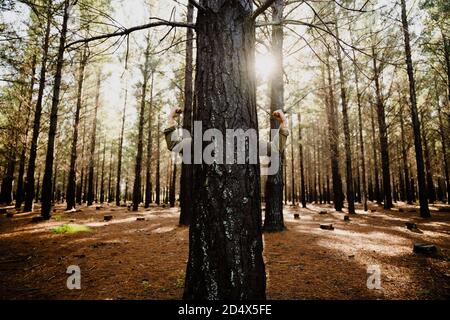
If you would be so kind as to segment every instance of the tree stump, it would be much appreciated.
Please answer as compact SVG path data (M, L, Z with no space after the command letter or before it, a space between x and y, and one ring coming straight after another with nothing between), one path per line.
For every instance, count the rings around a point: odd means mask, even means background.
M438 249L435 245L429 244L419 243L415 243L413 248L413 252L415 253L429 255L437 254L438 253Z
M111 215L105 215L104 217L104 221L111 221L113 218L113 216Z
M349 215L345 215L344 217L344 221L347 222L351 221L350 220L350 219Z
M143 217L137 217L136 220L139 221L145 221L145 218Z
M103 207L101 205L97 205L96 208L97 211L102 209Z
M294 214L294 219L300 219L300 217L298 213Z
M328 230L334 230L334 228L332 224L321 224L320 227L321 229Z
M326 210L323 210L319 211L319 214L324 215L322 214L327 214L328 212Z

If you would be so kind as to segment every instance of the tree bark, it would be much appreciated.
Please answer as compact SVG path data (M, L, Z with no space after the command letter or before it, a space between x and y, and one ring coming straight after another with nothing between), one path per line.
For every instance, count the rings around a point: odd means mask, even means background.
M306 188L305 184L304 167L303 143L301 116L299 112L298 114L298 120L299 132L298 130L299 138L299 152L300 172L300 198L302 205L303 208L306 208L306 192L305 188Z
M410 37L406 11L406 0L401 0L401 7L402 23L405 47L405 54L409 84L411 108L411 114L414 136L415 151L416 155L417 179L419 192L420 216L425 218L430 217L430 214L428 206L424 167L423 158L420 123L417 110L416 91L412 59L411 56Z
M40 126L42 111L42 105L44 92L46 84L46 76L48 56L50 33L51 23L52 19L51 12L52 0L47 0L47 19L42 52L39 86L33 122L33 128L27 172L25 187L25 199L24 212L32 211L33 207L33 201L35 193L34 189L35 187L35 178L34 178L36 166L37 148L38 141L40 130Z
M263 248L261 226L260 176L259 164L237 164L229 165L204 163L194 166L194 209L190 231L189 254L184 295L184 299L227 299L264 299L266 283L265 269L262 254ZM203 130L215 128L225 135L226 129L258 129L256 102L256 92L254 63L255 45L255 24L253 19L252 4L251 0L233 1L218 0L214 1L201 0L201 5L208 7L207 11L199 13L196 24L197 36L196 93L195 97L197 109L194 120L202 121Z
M184 97L183 129L188 130L192 135L193 95L193 41L194 35L192 29L188 28L186 32L186 47L185 70ZM181 167L180 194L180 214L179 225L189 225L192 218L193 206L192 207L193 170L193 165L183 163ZM187 23L192 23L193 21L194 6L189 1L187 15Z
M269 175L266 182L265 201L265 217L263 230L269 232L277 232L285 230L283 215L283 191L284 185L283 180L284 152L278 155L279 169L276 174ZM272 57L274 61L274 66L270 80L270 111L271 115L275 110L284 110L284 99L283 58L283 25L272 25ZM272 6L272 22L278 22L283 20L284 0L275 0ZM271 129L279 129L279 124L275 119L270 118L270 125Z
M94 168L96 143L97 125L97 118L98 110L99 106L101 77L100 71L97 76L97 83L94 112L92 123L91 141L89 159L88 169L87 194L87 205L89 206L93 204L95 196L94 183Z
M156 140L157 144L156 159L156 173L155 180L156 178L155 194L156 192L155 199L155 203L160 206L161 201L160 197L161 195L160 174L160 123L160 116L158 113L157 124L157 131Z
M148 127L147 148L146 171L146 175L145 200L144 207L147 209L152 201L152 180L151 182L152 174L152 154L153 144L152 135L153 103L153 98L154 76L154 72L152 71L151 75L150 94L150 98L148 116Z
M126 86L125 91L124 104L122 116L121 132L120 133L118 150L117 165L117 171L116 192L116 196L115 194L116 201L116 205L120 207L121 195L121 185L122 163L123 146L124 138L124 134L126 115L127 102L128 94L128 89Z
M336 57L338 66L340 83L340 91L342 112L344 136L346 173L346 181L348 213L355 214L354 193L352 165L351 143L349 122L348 115L348 110L347 95L345 85L345 77L344 73L339 40L336 40ZM339 38L338 20L336 18L335 27L335 33L337 38Z
M32 57L31 71L30 86L27 107L28 109L26 121L25 127L26 125L23 144L19 162L19 167L17 188L16 195L16 201L15 208L20 209L22 205L24 196L24 178L26 158L26 151L28 143L28 139L30 126L31 107L33 98L34 88L36 69L36 56Z
M80 119L80 115L82 103L83 88L84 76L85 67L87 62L87 47L85 46L81 55L78 77L77 98L75 114L73 129L73 134L71 150L70 164L68 181L67 190L67 205L66 210L70 210L75 208L76 204L75 200L76 194L76 173L78 135L78 131Z
M66 39L67 27L69 16L70 0L65 0L64 3L62 28L61 28L59 45L57 59L52 101L50 116L50 124L48 138L46 159L44 175L43 181L42 202L41 214L45 219L49 219L51 215L52 199L52 194L50 193L52 189L52 179L54 156L54 149L57 126L59 101L62 75L62 71L64 64L64 54Z
M142 72L143 78L140 107L138 129L138 137L137 150L135 164L135 177L133 189L133 211L138 211L139 204L141 199L141 175L142 171L143 149L143 134L145 118L145 110L146 100L147 86L149 78L150 68L150 39L147 39L147 47L145 53L145 60Z
M374 46L372 46L373 67L374 71L374 77L376 96L376 102L379 133L380 147L382 167L383 193L383 198L384 209L389 209L393 207L392 199L392 195L390 177L389 149L388 137L385 111L385 107L382 96L379 76L380 78L379 70L377 62L377 57Z
M362 111L362 99L360 90L359 85L359 77L356 62L355 52L353 50L354 66L354 72L356 92L357 97L358 115L358 129L360 145L359 146L361 169L362 191L361 198L363 203L363 207L364 211L368 211L367 196L367 190L366 171L365 152L363 136Z
M401 138L402 154L402 159L403 165L405 190L406 200L408 204L412 204L412 195L410 181L410 177L407 158L407 152L405 134L404 124L403 113L403 104L401 104L400 119Z
M330 158L332 171L333 191L333 200L334 206L336 211L342 211L343 206L342 191L342 183L341 176L339 170L339 158L338 139L339 137L337 121L334 92L334 85L332 81L331 75L331 71L329 61L327 56L327 64L326 66L327 70L328 86L327 84L328 89L326 106L328 110L327 111L328 128L330 144Z

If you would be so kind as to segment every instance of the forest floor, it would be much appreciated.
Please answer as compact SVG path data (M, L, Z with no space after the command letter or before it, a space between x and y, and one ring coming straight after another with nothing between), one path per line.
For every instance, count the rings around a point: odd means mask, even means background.
M98 210L94 207L82 207L80 212L65 213L63 204L58 204L51 220L43 222L32 222L33 213L16 214L12 217L0 216L0 299L181 299L183 290L185 269L188 253L188 228L178 226L179 208L153 207L130 213L126 207L104 206ZM359 209L349 222L343 222L344 213L336 212L328 205L308 205L308 210L290 206L285 207L286 232L264 234L264 254L267 276L267 298L272 299L450 299L450 212L438 212L436 206L432 207L432 219L421 219L416 212L400 212L397 208L406 206L398 204L393 210L385 211L375 205L370 205L370 211L365 213ZM69 265L78 265L81 270L81 290L69 290L66 285L67 276L66 271ZM416 241L435 244L441 249L440 254L432 257L413 253L413 245ZM371 289L367 288L368 268L375 265L381 270L381 289ZM86 225L91 231L74 233L55 233L50 229L68 223ZM415 233L404 227L407 221L415 222L422 233ZM322 223L333 223L334 230L323 230L318 227ZM104 215L113 215L113 220L104 222ZM299 213L301 219L294 219L293 213ZM325 209L327 214L319 214ZM145 219L138 221L137 216Z

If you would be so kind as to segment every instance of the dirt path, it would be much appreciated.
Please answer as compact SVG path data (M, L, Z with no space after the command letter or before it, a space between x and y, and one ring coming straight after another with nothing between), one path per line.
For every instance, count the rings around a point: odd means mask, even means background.
M155 207L135 213L129 212L125 208L106 205L101 209L83 207L81 212L66 214L61 204L50 221L31 223L32 214L18 214L11 218L0 215L0 299L180 299L182 295L185 269L188 251L188 228L177 227L178 209L159 208ZM397 211L361 213L352 217L350 222L343 222L344 214L335 212L325 206L311 206L307 209L286 207L285 217L288 230L281 233L264 235L266 268L268 279L267 295L269 299L417 299L450 298L450 213L432 212L433 217L428 220L419 219L417 213L401 213ZM436 258L420 256L412 253L413 242L428 242L438 245L442 250L442 255ZM77 265L81 268L82 290L68 290L66 286L66 268L71 265ZM88 225L92 231L73 234L55 234L49 229L67 223ZM381 289L371 291L367 287L367 269L371 264L379 267L381 274ZM413 233L405 228L405 221L414 221L424 233ZM333 223L335 231L319 229L320 223ZM103 222L103 215L113 215L111 222ZM293 213L300 213L300 220L293 220ZM329 210L328 214L318 214L325 208ZM137 217L144 217L145 221L137 221Z

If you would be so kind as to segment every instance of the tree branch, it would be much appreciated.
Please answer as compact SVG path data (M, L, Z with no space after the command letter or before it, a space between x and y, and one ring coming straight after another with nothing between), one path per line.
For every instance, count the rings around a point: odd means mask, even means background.
M251 17L254 20L262 13L272 5L275 1L276 0L266 0L266 2L256 9L253 13Z
M190 3L196 8L197 8L198 11L206 11L206 8L205 8L201 5L195 0L189 0L189 4Z
M66 49L77 44L84 43L88 43L93 41L128 35L133 32L154 27L162 26L181 27L191 28L195 28L195 24L180 22L161 20L159 21L146 24L129 28L124 28L112 33L95 36L90 38L80 39L67 44L64 49Z

